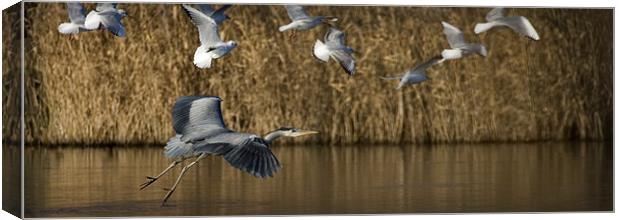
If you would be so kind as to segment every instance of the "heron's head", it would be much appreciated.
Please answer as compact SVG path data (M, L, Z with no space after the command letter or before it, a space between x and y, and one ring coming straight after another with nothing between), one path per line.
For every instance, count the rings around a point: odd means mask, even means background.
M283 136L290 137L298 137L307 135L316 134L320 132L308 130L304 130L292 127L282 127L276 130L281 132Z

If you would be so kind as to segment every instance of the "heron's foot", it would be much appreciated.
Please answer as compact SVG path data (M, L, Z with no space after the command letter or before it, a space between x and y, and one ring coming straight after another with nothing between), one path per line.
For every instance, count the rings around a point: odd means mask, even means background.
M165 196L163 200L161 205L162 207L166 205L165 204L175 190L174 187L173 189L169 189L167 190L168 192Z
M146 181L140 185L140 190L142 190L150 185L155 182L158 178L147 176L147 181Z

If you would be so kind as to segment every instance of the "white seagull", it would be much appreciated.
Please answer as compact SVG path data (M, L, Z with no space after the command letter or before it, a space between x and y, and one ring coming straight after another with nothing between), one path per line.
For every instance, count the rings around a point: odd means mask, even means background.
M328 62L330 57L337 61L349 75L355 75L355 61L351 54L353 53L353 49L345 45L345 36L343 32L333 27L331 27L328 31L324 37L324 43L317 39L313 48L313 55L318 59L324 62Z
M400 79L400 82L396 89L399 89L406 85L411 84L417 84L425 81L430 79L426 74L426 69L433 65L434 65L443 61L443 58L440 56L436 56L418 65L413 68L406 71L402 76L386 77L381 77L382 79L387 80L395 80Z
M94 30L102 27L108 30L115 35L121 37L125 37L125 29L121 22L122 18L127 16L127 14L124 10L116 8L117 3L98 3L95 10L90 12L86 17L84 25L86 29Z
M457 28L453 26L446 22L442 21L443 29L444 34L445 34L451 48L452 49L446 49L441 52L442 57L446 60L458 59L476 52L482 56L487 56L487 51L484 45L475 43L467 43L465 42L463 33Z
M495 8L489 12L486 16L487 23L478 23L475 27L474 31L477 35L494 27L501 26L505 26L510 28L518 33L522 35L530 38L534 40L538 40L540 39L538 34L528 19L522 16L514 16L504 17L503 13L505 9L501 8Z
M84 25L86 15L84 7L79 3L66 3L70 22L63 23L58 26L58 31L63 34L76 34L84 31L88 31Z
M289 30L307 30L313 28L322 23L326 23L330 21L334 22L338 20L336 17L330 16L312 16L308 15L302 6L298 5L287 5L283 7L285 7L288 15L292 21L291 23L284 25L279 27L279 31L282 32Z
M198 29L201 46L196 49L194 56L194 64L200 68L209 68L211 65L212 59L217 59L227 54L238 45L235 41L230 41L224 42L220 39L218 31L218 26L215 20L202 12L187 5L182 5L192 22L196 25Z
M201 12L210 17L219 25L224 21L230 19L230 17L223 13L228 9L233 5L224 5L216 10L214 10L212 6L208 4L201 4L197 6Z

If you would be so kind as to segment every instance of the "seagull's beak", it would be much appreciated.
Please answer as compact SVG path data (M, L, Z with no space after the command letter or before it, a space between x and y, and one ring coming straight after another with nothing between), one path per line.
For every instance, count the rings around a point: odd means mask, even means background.
M294 137L304 136L307 135L316 134L320 133L318 131L304 130L300 130L294 133L293 134Z

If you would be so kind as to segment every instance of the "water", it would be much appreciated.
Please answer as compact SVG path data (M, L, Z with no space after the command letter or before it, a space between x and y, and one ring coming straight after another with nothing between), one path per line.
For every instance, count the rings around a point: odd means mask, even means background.
M188 171L178 189L164 208L159 204L165 194L164 187L170 187L180 171L179 167L143 191L137 189L147 175L155 175L168 166L169 161L162 157L162 148L150 147L124 147L120 146L91 148L69 147L32 147L26 149L25 217L105 216L232 215L344 214L391 213L478 212L499 212L596 211L612 210L612 182L613 150L611 144L595 143L546 143L536 144L437 145L433 146L275 146L273 150L285 167L272 178L258 179L231 167L220 157L209 157Z

